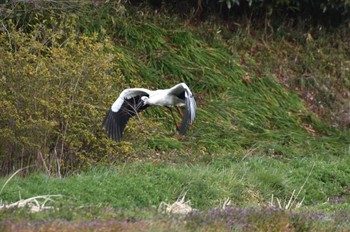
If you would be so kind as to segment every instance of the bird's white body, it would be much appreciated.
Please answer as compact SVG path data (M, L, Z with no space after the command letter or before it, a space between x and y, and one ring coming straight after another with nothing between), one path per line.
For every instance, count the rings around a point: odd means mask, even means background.
M165 106L170 107L170 106L185 107L185 113L183 117L179 133L184 134L189 124L190 124L194 121L196 108L197 107L191 91L185 83L180 83L169 89L151 90L143 88L132 88L124 90L113 104L103 123L106 130L113 139L120 140L125 126L129 118L137 114L137 113L151 105Z
M150 97L149 95L148 100L146 96L145 103L150 105L167 106L184 106L184 103L185 101L174 95L168 95L169 90L165 89L167 90L158 90L151 92ZM168 97L163 97L166 96Z

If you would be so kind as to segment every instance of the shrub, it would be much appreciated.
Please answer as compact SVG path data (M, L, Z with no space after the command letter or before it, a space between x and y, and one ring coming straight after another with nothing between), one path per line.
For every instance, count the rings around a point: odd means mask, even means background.
M18 168L33 164L49 173L62 174L69 170L73 171L82 165L105 160L117 153L129 152L131 147L126 144L118 145L107 138L101 128L101 123L109 105L114 99L115 92L110 90L117 85L123 86L124 78L116 64L117 59L121 59L122 55L112 51L112 45L107 37L94 35L88 37L77 33L76 17L62 14L59 20L52 16L50 22L46 25L39 23L32 25L27 32L17 28L10 19L4 26L0 34L0 97L0 103L2 111L0 115L0 152L1 174L5 174Z

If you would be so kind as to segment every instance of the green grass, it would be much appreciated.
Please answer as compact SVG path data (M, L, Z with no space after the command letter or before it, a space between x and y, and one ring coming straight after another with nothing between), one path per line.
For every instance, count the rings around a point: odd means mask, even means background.
M114 168L98 168L70 176L63 179L51 177L41 174L37 174L24 178L14 178L5 188L1 196L2 200L8 202L16 202L19 197L28 198L32 196L50 194L63 194L63 199L58 200L75 206L96 205L111 206L115 208L142 208L152 206L157 206L163 201L170 202L174 201L183 193L187 193L186 197L190 200L195 208L202 209L209 209L217 206L219 200L230 198L235 205L246 206L257 204L267 205L272 194L281 199L289 197L293 190L299 190L302 186L311 171L310 177L302 190L300 197L305 197L304 205L311 205L315 202L322 203L330 199L346 194L344 188L347 184L349 158L343 159L336 159L332 161L309 158L297 159L287 162L280 161L269 157L251 157L233 160L228 157L215 159L209 164L190 164L186 165L162 163L136 163L119 165ZM5 179L1 179L0 185L4 184Z
M330 217L336 212L343 212L350 213L347 189L350 158L336 158L332 160L322 160L311 156L292 160L288 162L268 157L248 156L242 157L216 157L208 164L179 164L138 162L115 166L114 168L96 168L87 170L65 178L50 177L43 174L33 174L25 178L15 177L9 182L0 196L4 203L9 203L35 196L51 194L61 194L62 198L53 198L54 202L47 204L55 207L55 209L33 214L28 214L28 209L2 210L2 220L15 222L18 226L24 219L32 221L41 222L43 227L48 223L56 229L60 226L51 224L58 220L67 220L73 223L81 221L108 221L121 222L125 220L147 221L165 226L159 220L180 230L185 224L172 222L167 216L159 213L157 209L161 202L172 203L181 195L186 194L186 200L190 200L193 208L211 214L210 210L222 206L223 201L229 197L232 206L247 210L251 207L266 207L270 205L272 193L274 197L274 205L278 208L277 197L284 206L291 197L293 191L300 192L295 202L300 202L305 197L301 208L297 210L293 207L291 212L298 212L301 216L305 213L321 212ZM257 216L261 221L252 219L251 223L264 223L260 226L277 223L273 212L270 216L274 218ZM190 219L191 225L199 223L200 228L208 228L196 217ZM302 219L299 224L304 226L308 223L316 223L316 219ZM291 220L288 212L282 212L282 225L285 217ZM4 185L6 178L1 178L0 186ZM321 224L323 219L319 219Z

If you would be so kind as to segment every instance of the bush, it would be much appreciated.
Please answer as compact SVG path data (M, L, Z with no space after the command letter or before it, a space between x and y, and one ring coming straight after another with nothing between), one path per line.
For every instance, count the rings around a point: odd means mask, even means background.
M121 55L112 51L112 45L108 38L100 35L86 36L77 33L76 17L62 14L59 20L52 16L48 27L40 23L30 26L28 32L18 29L10 20L3 26L4 30L0 33L0 93L0 104L2 111L0 115L0 152L1 174L5 174L28 165L35 164L37 169L52 173L62 174L68 171L72 171L84 164L89 164L105 160L117 153L127 152L131 148L127 145L121 146L108 139L104 134L101 128L101 123L108 108L115 99L115 92L110 90L117 85L123 86L124 78L116 64Z

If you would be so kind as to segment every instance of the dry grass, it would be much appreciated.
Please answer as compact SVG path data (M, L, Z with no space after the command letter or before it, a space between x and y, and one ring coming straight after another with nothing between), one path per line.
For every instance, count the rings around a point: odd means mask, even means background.
M53 206L49 206L45 205L49 202L53 202L55 200L51 199L57 197L62 197L62 195L58 194L56 195L45 195L37 196L25 199L21 199L18 201L10 204L6 204L2 203L2 199L0 199L0 210L7 209L28 207L30 211L30 212L35 213L33 212L38 212L49 209L53 209ZM18 174L18 173L27 168L26 166L25 168L23 168L19 169L10 176L5 182L0 190L0 197L6 185Z
M298 194L295 194L296 190L293 190L293 191L288 201L288 203L286 199L282 204L280 199L276 197L277 198L275 198L273 194L272 193L270 204L270 206L280 208L278 209L283 209L288 210L293 209L291 208L297 209L301 207L305 198L305 196L303 197L301 201L297 201L298 196L299 196L303 189L309 178L312 173L312 172L315 165L314 163L309 173L304 182L297 193ZM277 204L277 206L274 202L274 199L276 199Z
M0 204L0 210L4 209L19 208L28 207L30 212L33 213L43 211L43 210L54 209L54 207L45 205L49 202L53 202L55 200L51 199L57 197L61 197L63 196L58 194L56 195L49 195L37 196L26 199L22 199L14 203L8 204Z
M185 200L186 193L182 195L184 196L180 196L174 203L170 204L163 202L160 203L159 207L159 211L165 213L172 214L176 214L185 215L194 211L193 207L192 209L190 200L186 201Z

